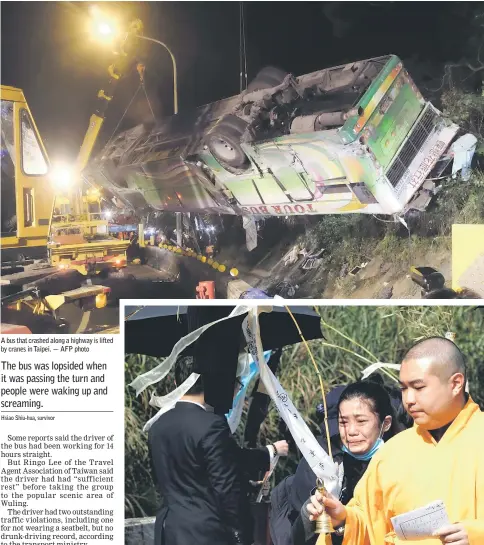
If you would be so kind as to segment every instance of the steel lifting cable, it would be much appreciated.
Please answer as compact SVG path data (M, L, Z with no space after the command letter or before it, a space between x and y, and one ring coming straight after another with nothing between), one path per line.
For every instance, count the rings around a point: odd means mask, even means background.
M143 81L141 84L149 107L152 115L155 122L156 124L156 118L151 105L146 89Z
M239 92L242 93L243 89L243 53L242 40L242 12L243 6L241 1L239 4Z
M239 7L239 93L243 92L242 91L242 2L240 2Z
M138 63L137 68L138 73L140 78L140 83L142 87L149 107L155 123L156 123L156 118L147 93L145 85L145 81L144 77L145 71L146 66L142 63Z
M128 111L142 86L142 82L141 81L138 87L130 101L121 118L113 132L110 137L106 145L105 144L105 148L107 148L121 124Z
M244 2L241 1L239 8L239 51L240 83L240 92L242 93L247 87L247 65L246 42L246 27L244 11Z

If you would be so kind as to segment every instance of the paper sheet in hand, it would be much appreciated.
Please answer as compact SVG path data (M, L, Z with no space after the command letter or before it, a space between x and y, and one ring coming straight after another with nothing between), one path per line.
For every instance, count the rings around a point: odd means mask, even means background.
M421 508L396 516L391 519L395 532L400 539L409 540L423 539L432 537L433 532L445 526L450 524L450 522L443 501L439 500L431 503Z

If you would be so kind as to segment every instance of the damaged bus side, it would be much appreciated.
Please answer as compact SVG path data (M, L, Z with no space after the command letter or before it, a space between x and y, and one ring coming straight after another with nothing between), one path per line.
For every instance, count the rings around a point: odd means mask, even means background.
M457 133L458 126L445 119L437 109L423 98L397 56L389 55L322 70L296 77L274 68L264 68L242 94L201 107L194 112L180 113L150 128L139 126L118 136L88 168L88 175L94 183L103 187L113 195L119 208L165 210L175 212L205 211L226 214L269 216L359 213L394 215L403 213L412 208L425 209L433 193L432 171L451 161L446 151Z

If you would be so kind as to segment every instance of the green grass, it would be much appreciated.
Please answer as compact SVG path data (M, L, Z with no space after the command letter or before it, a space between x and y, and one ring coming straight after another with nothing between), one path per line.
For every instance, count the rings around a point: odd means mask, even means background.
M406 269L417 262L421 262L423 257L438 254L448 255L450 262L452 225L457 223L472 224L484 224L484 173L476 169L467 182L462 181L459 176L456 180L449 179L444 182L440 191L435 197L428 210L406 218L409 231L399 222L395 222L390 218L377 218L363 214L338 216L321 216L319 221L295 241L310 250L325 248L321 272L318 278L322 288L320 292L326 294L335 291L339 297L350 297L358 285L358 280L348 275L339 276L343 266L347 271L367 260L379 257L396 271L400 268Z
M340 298L350 298L358 286L358 281L356 277L351 275L348 275L342 278L335 278L335 287L338 294Z
M439 236L441 237L424 238L413 235L403 238L390 233L376 246L374 253L380 257L385 261L392 263L395 267L402 266L408 266L408 264L413 262L416 257L420 258L424 255L444 250L451 251L450 238Z
M452 88L445 91L442 95L442 102L444 114L462 127L476 136L481 147L484 143L484 96L463 91L457 88Z

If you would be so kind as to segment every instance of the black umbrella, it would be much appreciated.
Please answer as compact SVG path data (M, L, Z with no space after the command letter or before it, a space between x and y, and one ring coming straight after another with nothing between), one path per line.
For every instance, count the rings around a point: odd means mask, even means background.
M201 326L228 316L234 310L234 306L125 306L126 321L125 326L125 352L149 355L157 357L168 357L174 346L180 339ZM261 337L264 350L269 350L302 342L298 331L291 317L284 307L274 306L272 312L260 314ZM322 338L320 317L312 307L298 307L289 307L297 322L306 340ZM238 337L242 335L240 325L246 314L217 324L203 333L202 338L209 335L217 342L225 344L224 334L235 331Z
M147 306L143 307L126 307L125 338L125 352L150 355L157 357L165 357L170 354L174 346L182 337L204 325L228 316L235 307L231 306ZM241 327L246 314L216 324L205 331L196 342L186 348L182 355L191 355L194 359L196 371L203 375L206 402L215 407L218 412L226 413L232 406L238 355L245 342ZM272 312L260 314L260 329L263 348L269 350L301 342L301 338L292 318L285 308L274 306ZM292 312L306 340L322 338L320 317L312 307L290 307Z

